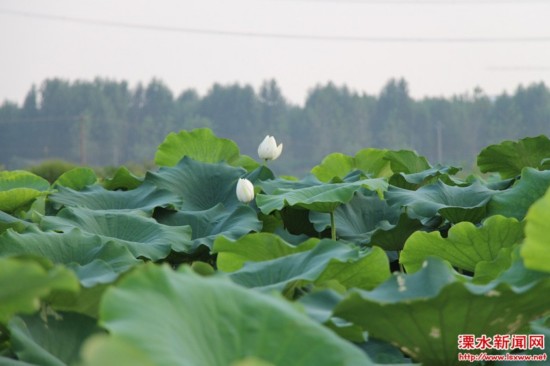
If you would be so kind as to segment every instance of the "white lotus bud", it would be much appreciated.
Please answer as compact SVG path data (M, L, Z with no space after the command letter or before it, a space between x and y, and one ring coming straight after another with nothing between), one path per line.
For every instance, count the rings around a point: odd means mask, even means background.
M247 203L253 200L254 198L254 187L252 183L247 179L241 178L239 178L236 188L236 193L237 197L240 202Z
M258 148L258 154L261 159L268 160L273 160L277 159L280 155L282 151L283 147L282 143L277 146L276 139L272 136L267 135L261 143Z

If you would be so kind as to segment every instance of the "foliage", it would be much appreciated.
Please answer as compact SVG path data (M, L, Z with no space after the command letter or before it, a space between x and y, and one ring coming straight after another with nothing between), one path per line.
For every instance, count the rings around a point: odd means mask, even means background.
M279 298L248 291L224 278L201 278L186 268L182 271L174 272L165 266L160 267L149 265L141 268L126 278L115 288L109 290L103 301L100 317L111 334L104 344L113 340L119 340L141 352L146 360L154 364L168 365L181 364L229 365L253 357L271 364L286 364L297 361L304 364L332 365L336 363L344 365L367 365L372 364L362 352L310 319ZM121 353L117 362L124 364L124 353ZM156 340L151 343L150 332L154 332ZM90 358L101 352L101 345ZM137 302L142 303L139 307L131 306Z
M44 161L39 164L28 167L25 169L47 180L51 183L55 182L62 174L76 167L74 163L58 159L53 159Z
M49 183L41 177L25 171L2 171L0 174L0 210L10 213L23 209L36 199L44 194L50 187Z
M524 167L541 168L550 154L550 141L545 135L532 138L526 138L517 142L511 141L505 141L497 145L492 145L483 150L478 157L478 165L481 172L498 172L504 178L512 178L520 174Z
M197 128L210 128L218 135L235 141L243 155L256 156L259 141L269 134L284 142L285 158L270 163L274 170L301 176L317 164L337 171L313 172L323 182L352 168L371 170L377 176L388 174L386 161L376 157L388 150L415 150L433 162L441 164L461 164L469 171L475 163L476 154L487 145L528 136L549 135L550 106L550 89L542 83L519 87L515 92L489 96L479 89L449 98L438 97L412 99L406 80L389 80L377 94L358 93L347 87L329 83L312 87L301 106L290 103L275 80L267 80L255 90L252 86L236 84L214 85L203 95L192 89L183 90L178 96L158 79L131 87L128 82L98 78L90 81L76 80L48 79L31 88L22 104L7 102L0 106L0 164L10 169L20 169L44 160L62 159L83 165L116 167L156 159L161 166L169 166L177 163L188 147L179 131ZM518 174L525 158L533 168L543 164L538 158L549 147L538 137L507 150L511 155L504 158L498 148L492 148L480 156L479 164L489 171L507 170L506 174ZM168 165L165 152L172 149L178 150ZM142 169L129 169L139 176L145 173ZM111 176L111 167L99 176ZM503 159L493 160L493 150ZM60 173L46 178L52 183ZM370 166L368 161L376 161L379 166ZM485 161L497 165L485 167Z
M284 178L242 154L235 143L218 137L210 130L200 129L171 135L160 146L156 161L164 166L138 177L122 166L109 179L101 179L90 168L75 168L63 174L53 184L27 171L3 171L0 180L0 274L0 364L13 365L292 365L371 365L378 361L396 364L458 365L458 337L462 334L547 334L549 283L550 185L547 157L517 161L517 153L534 140L488 146L480 155L486 170L502 173L486 179L457 177L459 168L432 164L414 151L365 148L353 155L331 153L304 178ZM253 183L255 198L246 205L236 198L236 185L242 177ZM171 99L159 85L143 93L159 93ZM400 102L410 103L402 93ZM403 84L391 86L403 91Z
M529 268L546 272L550 272L550 242L547 235L550 223L550 189L548 189L546 194L530 208L526 218L526 224L525 233L526 237L525 244L522 249L522 255L525 261L525 265Z

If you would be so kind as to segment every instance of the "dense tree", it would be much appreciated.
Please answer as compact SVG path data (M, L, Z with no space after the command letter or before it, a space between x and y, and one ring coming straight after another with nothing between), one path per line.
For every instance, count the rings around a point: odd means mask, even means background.
M261 123L261 111L260 102L254 90L251 86L241 86L237 84L226 86L215 84L212 88L202 100L199 107L199 113L205 117L212 121L212 127L216 134L235 140L245 153L250 154L254 151L257 146L257 142L265 131L264 127Z
M414 148L434 163L449 163L469 166L474 162L475 154L483 147L501 140L550 133L550 90L542 83L519 87L514 93L490 97L477 87L473 93L447 98L411 99L405 79L390 80L377 96L356 93L344 86L336 86L331 83L316 86L309 93L304 106L289 104L275 80L267 80L256 90L247 85L214 85L203 98L190 88L176 97L162 81L156 80L130 88L127 83L97 78L90 82L47 79L38 88L32 85L21 106L6 100L0 107L0 164L10 168L19 168L46 158L61 158L78 163L97 165L116 165L126 162L151 160L158 145L169 132L200 127L211 127L217 135L235 140L243 153L255 156L258 144L268 133L284 143L284 157L270 166L299 175L320 162L326 154L337 151L352 154L365 147L399 149Z
M382 90L375 107L372 122L375 141L375 147L385 147L390 146L396 148L410 148L411 144L410 135L415 128L409 124L413 122L412 115L412 100L409 95L408 85L404 79L397 80L391 79Z

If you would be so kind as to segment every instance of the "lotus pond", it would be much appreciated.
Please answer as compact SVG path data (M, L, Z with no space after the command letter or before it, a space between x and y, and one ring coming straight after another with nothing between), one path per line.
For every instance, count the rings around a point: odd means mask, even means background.
M544 345L496 344L497 336L510 340L522 335L550 336L550 139L540 136L488 146L479 153L477 163L483 176L458 177L460 167L433 165L414 152L365 148L353 156L331 153L303 179L275 175L269 168L269 157L278 158L283 147L262 147L266 163L241 154L236 143L216 136L208 128L169 134L158 149L154 160L160 168L139 178L122 166L110 179L99 179L90 168L81 167L68 171L52 184L26 171L0 171L0 364L17 366L40 365L182 365L213 366L422 364L427 365L460 365L459 353L499 355L545 355ZM474 342L483 335L494 338L492 347L483 348ZM465 344L468 335L473 336L474 345ZM236 188L241 179L252 183Z

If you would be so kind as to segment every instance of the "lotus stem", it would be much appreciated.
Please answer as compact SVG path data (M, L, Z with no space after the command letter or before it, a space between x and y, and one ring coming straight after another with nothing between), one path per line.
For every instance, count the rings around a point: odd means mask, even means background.
M331 231L331 239L335 241L336 241L336 231L334 215L334 210L330 212Z

